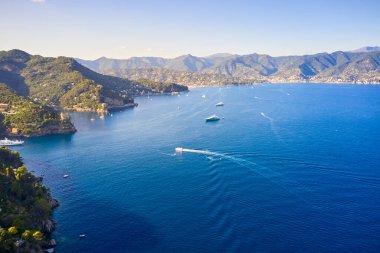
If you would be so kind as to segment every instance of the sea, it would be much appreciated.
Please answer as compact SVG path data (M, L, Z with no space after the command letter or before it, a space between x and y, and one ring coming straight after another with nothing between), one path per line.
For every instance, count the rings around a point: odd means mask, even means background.
M57 242L56 252L69 253L182 252L380 252L380 86L369 85L297 84L264 84L260 85L193 88L189 92L173 95L137 97L138 107L109 113L103 118L94 113L72 113L71 118L79 132L71 135L58 135L28 138L23 146L13 148L20 152L28 169L43 177L52 194L61 204L52 217L59 224L52 236ZM205 122L205 118L215 114L221 119L215 122ZM196 151L175 153L177 146ZM214 106L222 101L225 106ZM80 239L81 233L87 237Z

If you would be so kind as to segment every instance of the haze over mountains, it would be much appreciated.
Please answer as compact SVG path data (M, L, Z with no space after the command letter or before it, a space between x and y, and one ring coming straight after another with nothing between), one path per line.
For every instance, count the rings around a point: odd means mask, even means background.
M256 54L240 55L224 53L211 55L206 57L198 57L189 54L170 59L158 57L134 57L127 59L111 59L103 57L92 61L77 59L79 63L99 73L132 79L132 80L147 79L164 82L172 82L187 85L199 85L245 83L276 82L316 82L339 83L358 83L369 84L380 83L380 47L364 47L353 51L339 51L331 53L320 53L311 55L274 57L264 54Z

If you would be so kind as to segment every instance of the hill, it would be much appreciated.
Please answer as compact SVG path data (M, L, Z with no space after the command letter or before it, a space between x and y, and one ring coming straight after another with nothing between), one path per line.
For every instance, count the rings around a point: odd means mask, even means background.
M58 202L52 198L49 191L42 183L41 178L37 178L28 171L23 165L22 160L18 153L2 147L0 147L0 252L43 252L42 248L48 245L48 237L55 227L54 223L51 219L53 209L58 206Z
M14 90L5 84L0 83L0 103L2 107L0 111L0 135L13 135L30 136L54 134L74 133L76 130L70 120L70 117L66 114L58 112L51 107L40 103L37 101L33 101L25 97L17 95L15 90ZM11 131L7 131L8 128Z
M147 83L128 80L123 78L108 76L97 73L83 66L72 58L64 57L60 57L54 58L35 55L34 56L20 50L0 51L0 82L5 84L15 90L17 95L28 97L33 100L49 106L59 106L66 109L96 111L104 111L109 108L122 106L134 103L133 97L150 93L160 93L166 91L183 91L188 88L170 83L162 83L157 86L163 89L154 91L145 84Z
M329 53L322 53L310 55L273 57L269 55L261 54L238 55L226 54L218 54L205 57L198 57L191 55L185 55L171 59L148 57L135 57L124 60L119 60L103 58L93 61L85 61L78 59L79 62L97 72L136 80L142 78L146 78L164 82L174 82L185 85L196 85L240 83L283 82L314 82L380 84L380 54L379 47L366 47L361 49L346 52L340 51Z

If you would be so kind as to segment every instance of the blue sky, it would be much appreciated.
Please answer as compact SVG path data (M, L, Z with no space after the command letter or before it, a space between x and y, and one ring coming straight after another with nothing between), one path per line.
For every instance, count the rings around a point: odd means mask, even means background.
M355 49L364 46L380 46L380 0L253 0L249 1L241 0L203 0L180 1L172 0L9 0L0 0L0 50L21 49L31 53L47 56L56 56L61 55L91 59L103 56L114 58L128 58L134 56L152 56L173 57L185 54L204 56L216 53L225 52L240 54L263 53L275 56L284 55L295 55Z

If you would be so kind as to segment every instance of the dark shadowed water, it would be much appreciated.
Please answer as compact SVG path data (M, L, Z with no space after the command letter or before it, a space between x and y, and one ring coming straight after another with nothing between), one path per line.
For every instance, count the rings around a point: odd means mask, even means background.
M77 252L295 252L380 252L380 86L294 85L289 84L222 88L216 87L195 89L186 94L136 99L139 107L107 115L103 120L90 113L79 113L71 115L79 131L75 135L32 138L26 141L26 145L18 148L30 169L45 177L45 182L62 205L53 215L60 225L54 236L58 243L57 251L66 253ZM174 155L175 146L210 151L214 154L185 153ZM204 118L215 113L224 119L214 123L205 123ZM225 102L224 108L214 106L219 101ZM79 239L79 234L87 234L85 239ZM63 174L70 174L65 180Z

